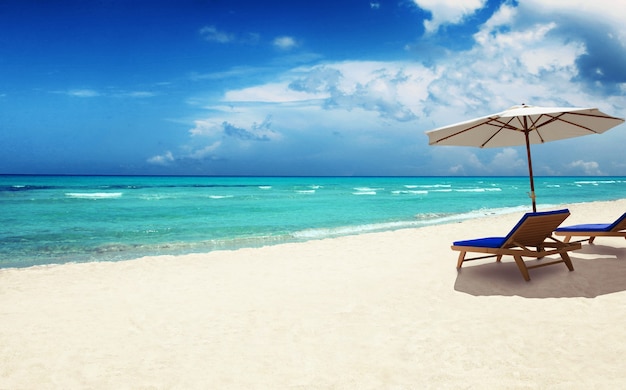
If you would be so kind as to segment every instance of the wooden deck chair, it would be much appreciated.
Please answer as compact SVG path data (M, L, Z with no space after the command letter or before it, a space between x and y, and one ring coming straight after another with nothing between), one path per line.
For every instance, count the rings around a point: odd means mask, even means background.
M529 269L560 263L564 263L570 271L574 270L572 263L567 252L581 248L581 243L567 243L560 241L552 236L553 231L571 214L568 209L554 211L526 213L509 233L504 237L488 237L454 242L451 249L460 252L456 269L460 269L465 261L475 260L496 257L496 261L501 261L502 256L509 255L513 257L525 280L530 281ZM522 258L527 257L538 259L559 253L561 259L553 261L547 261L536 265L528 266ZM464 258L468 252L486 253L489 255L471 258Z
M617 220L612 223L592 224L581 224L557 228L554 233L556 236L564 236L564 242L570 242L572 237L590 237L579 241L593 243L594 239L599 236L618 237L622 237L626 238L626 213L624 213Z

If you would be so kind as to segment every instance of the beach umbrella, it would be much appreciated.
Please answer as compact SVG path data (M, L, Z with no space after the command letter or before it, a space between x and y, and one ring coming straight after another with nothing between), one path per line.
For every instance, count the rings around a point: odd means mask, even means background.
M599 134L623 123L624 119L611 116L604 113L595 108L576 108L531 106L523 104L519 106L514 106L502 112L427 131L430 145L443 145L470 146L482 148L518 146L526 146L530 183L530 196L532 200L533 213L536 209L535 194L530 145L592 134Z

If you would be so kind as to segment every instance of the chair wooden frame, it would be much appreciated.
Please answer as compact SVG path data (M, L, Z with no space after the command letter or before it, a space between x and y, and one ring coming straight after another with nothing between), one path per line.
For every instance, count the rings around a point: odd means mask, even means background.
M582 245L578 242L567 243L553 237L552 233L570 214L567 209L554 211L531 213L526 213L506 237L494 237L454 242L450 249L460 252L457 264L457 269L461 268L464 262L495 257L499 263L504 255L509 255L513 257L524 279L530 281L529 269L537 268L560 263L564 263L570 271L574 270L571 260L567 252L580 249ZM539 259L556 254L560 255L560 259L556 260L543 262L535 265L529 265L524 261L524 257ZM465 258L468 252L477 253L485 253L488 255L470 258Z
M589 237L577 241L580 242L588 241L590 245L593 243L596 237L624 237L626 240L626 212L615 221L609 224L584 224L561 227L555 230L554 234L558 236L564 236L563 241L567 243L571 240L572 237Z

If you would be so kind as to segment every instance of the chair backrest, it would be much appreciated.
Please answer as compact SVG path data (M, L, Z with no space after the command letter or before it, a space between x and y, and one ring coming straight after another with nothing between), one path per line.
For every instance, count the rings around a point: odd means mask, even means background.
M609 226L607 227L607 231L618 231L626 229L626 213L625 213L613 223Z
M515 243L527 246L537 246L544 242L552 233L570 214L568 209L543 212L526 213L509 233L505 238L503 247L513 246Z

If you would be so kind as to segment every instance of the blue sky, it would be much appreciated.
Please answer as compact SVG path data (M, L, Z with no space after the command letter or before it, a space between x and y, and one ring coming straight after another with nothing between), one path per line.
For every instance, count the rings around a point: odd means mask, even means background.
M609 0L494 1L478 0L351 0L287 1L191 0L63 1L5 0L0 2L0 173L19 174L306 175L527 175L525 151L521 148L485 149L429 146L424 131L500 111L517 104L593 107L622 118L626 116L626 3ZM626 124L607 133L533 146L534 175L625 175L624 151Z

